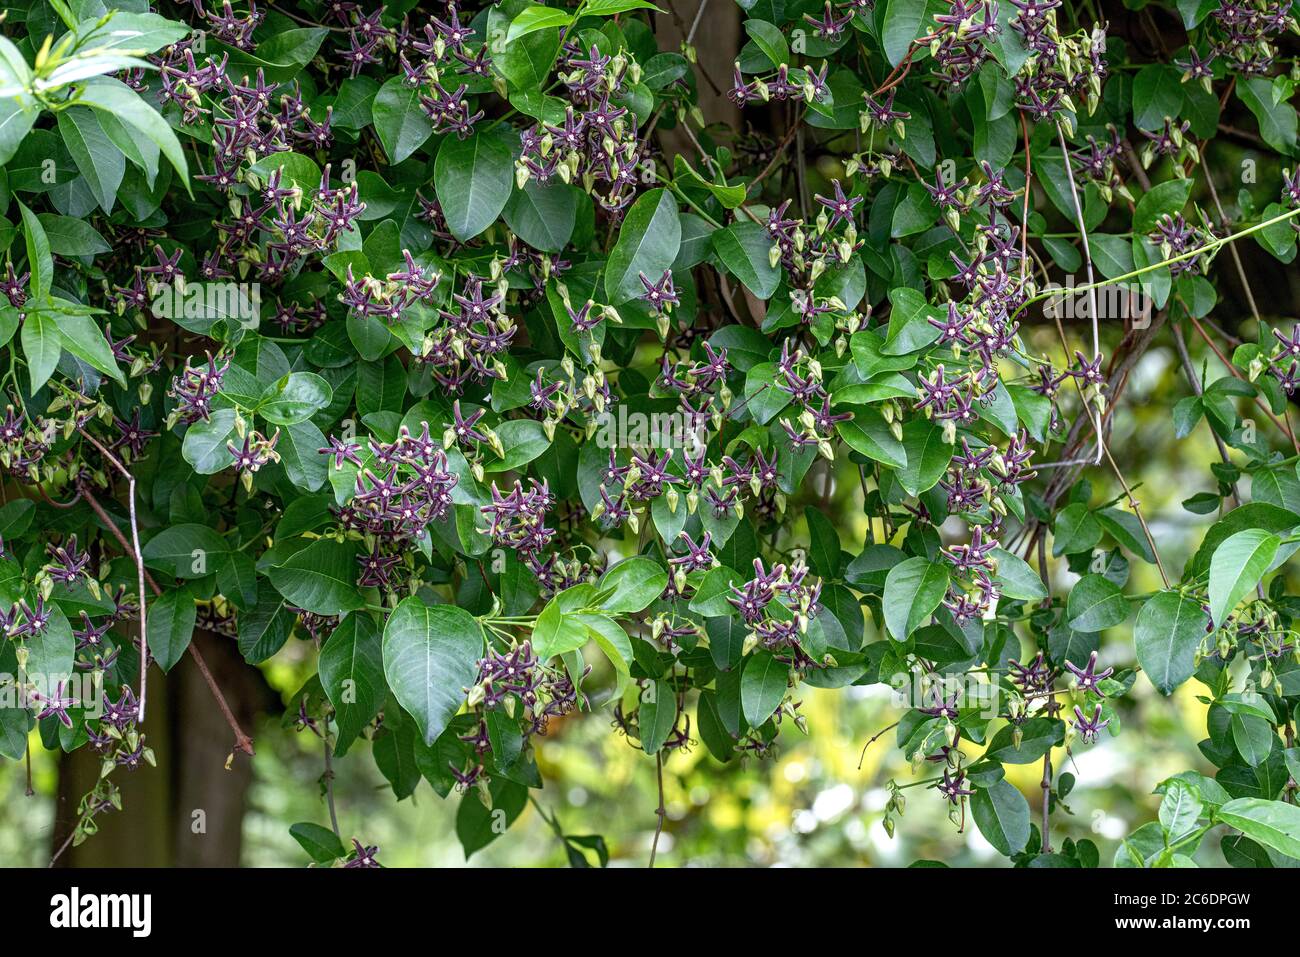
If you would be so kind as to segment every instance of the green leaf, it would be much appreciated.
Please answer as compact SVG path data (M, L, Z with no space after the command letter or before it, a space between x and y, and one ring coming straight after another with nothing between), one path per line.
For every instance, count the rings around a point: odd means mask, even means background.
M289 833L316 864L327 864L345 856L346 851L339 837L326 827L310 822L302 822L290 826Z
M1024 850L1030 835L1030 814L1027 801L1018 789L1003 777L989 786L977 788L971 799L972 815L982 836L1004 856L1012 856Z
M74 666L75 642L70 625L63 610L57 605L49 606L50 618L45 630L37 635L28 636L24 640L29 656L26 665L26 674L43 676L47 681L64 680L72 675Z
M1240 831L1252 839L1288 857L1300 859L1300 807L1279 801L1256 798L1237 798L1221 807L1216 816L1218 820Z
M903 425L903 443L907 458L907 465L897 472L898 481L909 494L918 495L934 487L946 471L952 455L952 447L944 440L943 429L927 419L917 417Z
M1142 130L1153 131L1162 129L1166 118L1177 119L1182 108L1184 97L1181 71L1171 65L1157 63L1145 66L1138 71L1133 81L1132 95L1134 118L1134 124Z
M176 578L191 579L202 578L215 572L219 563L229 556L229 547L223 538L212 528L196 524L181 524L166 528L145 543L141 551L146 564Z
M1156 594L1146 602L1137 617L1134 628L1137 661L1153 684L1166 696L1193 675L1195 668L1195 653L1205 637L1209 619L1199 603L1171 590Z
M1000 729L989 744L985 758L1007 764L1027 764L1035 762L1064 741L1064 724L1059 720L1040 717L1031 718L1020 725L1021 739L1018 748L1015 743L1015 727L1009 724Z
M115 50L133 55L142 55L154 52L185 38L192 31L185 25L150 12L131 12L116 8L106 22L101 24L99 16L93 16L79 22L74 29L80 50Z
M854 450L865 456L895 469L905 468L907 464L907 452L902 442L895 438L883 416L874 410L862 408L854 411L854 419L837 423L836 428L841 438Z
M1072 503L1058 513L1053 529L1054 540L1052 553L1055 557L1064 554L1077 554L1092 549L1101 538L1101 528L1091 511L1082 503Z
M62 341L53 317L43 312L31 312L26 318L21 329L20 340L28 369L31 390L34 394L48 381L58 363L62 349Z
M833 523L821 510L812 506L805 506L805 516L810 532L809 567L820 577L827 580L838 578L841 564L841 546L839 536Z
M577 219L577 213L583 194L579 188L554 181L544 185L531 180L522 189L515 191L502 212L508 227L530 246L541 251L555 253L562 251L572 236Z
M927 0L887 0L880 26L880 36L883 49L891 66L898 66L906 56L914 40L921 36L927 19Z
M949 582L949 572L946 565L931 562L922 557L915 557L906 560L893 567L886 577L882 602L885 623L891 636L901 642L906 640L913 631L928 621L946 594Z
M679 712L677 699L670 682L663 680L655 680L643 689L638 710L638 725L642 749L648 754L658 753L676 725Z
M32 72L23 55L10 39L0 36L0 88L7 92L0 99L0 166L7 164L15 155L42 112L30 92L33 78Z
M1187 835L1196 828L1197 822L1204 810L1204 806L1197 796L1193 787L1183 780L1173 779L1167 783L1164 795L1158 811L1159 820L1171 843Z
M51 316L62 347L92 367L108 375L121 385L126 386L126 378L119 368L106 339L102 328L89 316L68 311L78 305L56 298L51 305Z
M186 160L179 139L165 119L136 93L120 81L110 77L99 77L87 84L82 90L78 102L112 115L141 133L159 149L175 170L187 192L191 192Z
M358 612L345 618L330 635L320 653L318 665L322 686L334 709L337 728L335 752L341 756L381 710L387 691L383 662L383 641L380 629L370 615Z
M1101 574L1089 574L1080 579L1071 590L1067 603L1067 620L1072 628L1082 632L1095 633L1119 624L1128 617L1128 604L1119 586Z
M0 706L0 755L14 761L21 761L27 750L29 734L32 721L30 712L26 708ZM3 112L0 106L0 117Z
M610 568L601 578L597 587L600 592L610 591L609 595L600 603L600 608L607 612L624 614L638 612L646 608L662 594L668 583L668 576L663 567L653 560L645 557L633 557L624 560Z
M1048 590L1037 573L1021 558L1002 548L996 548L990 553L997 563L997 570L994 576L995 581L1001 586L1002 594L1008 598L1031 601L1040 600L1048 596Z
M464 795L457 810L456 831L467 860L476 852L496 840L518 817L527 805L528 789L524 785L500 776L495 776L488 786L491 807L476 793L468 793Z
M508 45L534 32L556 27L565 27L572 23L573 17L568 11L541 6L528 6L511 21L507 32L506 43Z
M1217 547L1210 562L1209 585L1209 598L1211 617L1215 627L1221 626L1228 615L1237 605L1259 582L1270 566L1282 541L1277 535L1258 528L1249 528L1230 536Z
M1101 528L1126 550L1151 564L1155 564L1155 556L1142 528L1141 521L1135 514L1111 507L1099 510L1092 514Z
M412 86L405 82L405 77L399 74L388 79L376 94L372 106L374 128L391 164L397 164L409 157L425 143L433 133L432 123L422 110L420 103L423 86Z
M1256 117L1261 136L1268 145L1279 152L1288 155L1295 155L1297 140L1297 111L1289 99L1277 103L1273 94L1273 81L1267 77L1241 77L1236 86L1237 95Z
M325 379L311 372L294 372L283 377L265 391L256 409L257 413L271 423L277 425L292 425L305 421L329 405L333 399L333 390Z
M885 355L903 355L918 351L938 339L941 333L928 319L942 317L939 309L929 304L921 293L909 287L899 287L890 291L889 296L892 306L885 343L882 350Z
M43 300L50 290L53 276L53 268L50 243L39 218L23 203L17 202L21 215L28 259L28 267L31 273L32 293L36 299Z
M769 299L775 291L782 275L781 270L772 266L769 254L772 244L765 228L757 223L743 221L713 233L712 240L713 247L724 267L759 299Z
M1236 750L1250 767L1258 768L1265 763L1277 742L1276 734L1271 722L1273 718L1266 719L1248 712L1235 712L1230 715L1229 724L1234 746Z
M356 586L358 572L356 543L350 542L341 543L331 539L320 539L291 555L283 564L270 567L268 575L275 588L291 604L318 615L334 616L365 607L365 601Z
M731 583L736 582L740 577L734 570L726 566L720 565L706 572L689 603L690 610L710 618L726 618L735 614L735 607L729 603Z
M238 617L238 647L240 653L249 664L258 664L274 656L287 642L297 616L290 612L281 597L270 588L261 588L257 603L252 607L241 612Z
M780 704L787 690L789 678L789 666L779 661L771 654L765 651L756 651L746 660L741 678L741 700L744 717L751 727L757 728L768 720Z
M630 674L630 666L634 657L633 649L626 633L614 620L604 615L579 613L572 616L587 629L590 636L609 660L619 676L619 694Z
M498 218L510 197L513 185L513 148L500 132L481 130L463 140L453 135L444 138L439 148L434 167L434 181L435 191L452 235L463 243L481 234Z
M1272 504L1260 502L1250 502L1231 511L1213 525L1205 535L1196 552L1188 563L1185 574L1189 576L1203 576L1208 572L1212 556L1220 544L1233 534L1247 528L1255 528L1275 532L1287 532L1300 525L1300 515Z
M403 600L389 616L383 633L382 652L384 671L388 684L400 704L415 720L426 744L433 744L464 702L467 688L477 680L479 662L485 642L479 624L469 612L451 605L427 605L416 596Z
M628 212L620 229L618 238L608 257L604 279L606 296L610 305L617 306L645 292L638 275L643 274L653 281L658 281L664 271L671 268L680 248L681 238L681 225L676 202L666 189L653 189L642 194Z
M541 662L576 651L585 645L589 637L586 625L574 615L566 614L558 597L548 603L538 617L532 635L534 652Z
M1183 210L1190 196L1192 180L1188 178L1168 181L1156 185L1138 200L1133 216L1133 232L1138 233L1152 232L1161 216L1174 214Z
M96 229L87 222L73 217L49 213L41 213L38 217L48 239L51 253L62 256L92 256L111 251L112 247Z
M789 45L783 33L773 24L762 19L748 18L744 23L745 31L757 46L767 57L773 69L790 62L790 52Z
M665 11L648 0L589 0L581 9L584 15L593 16L611 16L628 11L645 9L667 15Z
M57 113L57 125L65 145L94 197L105 213L111 213L125 170L125 157L119 148L112 143L88 108L77 106Z
M1197 26L1211 12L1219 6L1219 0L1177 0L1176 5L1183 18L1184 27L1189 30Z
M319 428L309 421L287 426L284 430L277 450L281 456L288 478L293 485L307 491L317 491L327 479L327 459L317 451L327 444Z
M551 28L531 31L522 38L507 42L501 50L493 50L492 65L507 80L511 89L532 92L543 91L548 85L547 80L555 63L561 42L559 29Z
M529 419L515 419L507 421L495 429L503 447L504 457L483 467L486 472L493 473L517 469L538 458L550 448L550 442L546 437L542 423Z
M195 597L188 586L163 592L148 605L146 632L149 650L164 672L169 672L179 660L192 640L196 619Z
M291 29L276 28L257 43L255 53L217 44L220 53L229 55L229 72L230 76L254 75L260 66L267 81L286 83L294 78L315 56L329 31L323 27L303 27Z

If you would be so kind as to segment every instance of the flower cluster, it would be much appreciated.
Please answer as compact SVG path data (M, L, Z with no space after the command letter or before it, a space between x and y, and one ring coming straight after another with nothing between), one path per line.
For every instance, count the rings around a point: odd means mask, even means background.
M224 377L231 364L229 356L220 354L216 358L209 352L206 366L191 366L188 359L185 367L173 380L167 395L177 401L168 418L168 428L172 427L178 422L189 424L209 420L213 409L212 404L221 389Z
M728 600L738 611L750 630L746 643L746 651L758 647L771 651L777 659L785 662L802 671L823 666L823 662L810 657L805 648L805 637L810 623L820 612L821 581L814 584L807 581L807 568L801 564L792 565L776 564L766 571L760 558L753 562L754 578L741 584L730 583Z
M530 480L530 487L526 490L517 479L511 491L503 494L493 481L491 488L491 503L481 507L481 512L488 520L487 532L495 545L517 551L521 558L535 570L540 566L540 553L551 543L556 531L546 525L546 514L554 504L554 497L545 481Z
M636 196L642 152L637 133L637 123L627 108L611 102L623 94L629 81L636 82L641 68L625 54L603 55L596 44L586 48L574 40L564 44L558 69L567 102L562 123L541 122L520 132L521 155L516 164L516 184L521 188L530 181L546 183L554 176L566 183L579 183L616 222Z
M321 174L318 188L306 198L298 185L285 185L283 167L274 167L263 177L248 171L243 176L255 189L256 203L248 196L241 196L239 209L231 222L216 222L216 228L221 237L220 245L204 258L200 271L203 279L208 281L230 278L231 274L221 263L240 260L250 263L260 281L277 283L289 277L307 256L325 254L335 249L343 236L351 231L366 206L358 197L358 188L355 182L336 188L329 186L331 167L327 164ZM260 244L259 237L265 234L275 237ZM310 205L303 210L304 200Z
M121 696L114 702L105 695L100 716L97 720L85 722L89 745L101 758L105 771L118 766L134 772L143 762L154 767L155 757L152 749L145 744L145 735L137 729L136 722L139 715L139 704L131 688L123 686Z
M432 305L441 276L431 267L427 270L416 262L409 251L403 249L404 268L389 273L382 279L368 275L359 280L354 276L352 266L347 266L344 292L338 297L353 316L378 318L388 323L400 322L407 311L417 304Z
M1300 324L1295 324L1290 332L1285 334L1279 330L1273 329L1273 336L1277 339L1272 352L1268 357L1267 372L1275 378L1284 392L1289 396L1295 394L1300 387Z
M490 647L486 656L480 660L478 677L468 696L470 707L476 709L474 729L458 737L471 750L471 758L463 768L451 763L450 769L459 787L463 790L487 780L493 753L488 714L499 709L522 721L522 733L525 742L534 735L545 735L550 720L590 706L567 673L544 666L533 653L531 643L526 640L504 651Z
M485 293L484 280L472 274L467 276L460 292L452 295L451 308L437 311L442 323L424 335L421 353L415 358L422 364L428 366L435 381L448 392L457 393L469 382L505 378L505 370L496 357L508 349L517 331L516 323L502 309L507 281L503 278Z
M1009 23L1031 54L1025 65L1015 77L1017 105L1032 122L1046 122L1067 113L1077 113L1074 98L1085 95L1091 113L1100 99L1102 84L1107 74L1105 32L1101 24L1071 36L1062 36L1058 30L1056 10L1062 6L1060 0L1009 0L1018 10Z
M1224 57L1231 72L1247 76L1268 74L1277 55L1277 39L1280 34L1297 27L1290 5L1272 0L1229 0L1221 3L1209 13L1210 19L1219 29L1220 36L1213 41L1200 69L1208 70L1211 62L1218 56Z
M802 219L788 216L791 200L786 200L770 211L764 225L772 242L769 256L772 266L780 264L785 273L791 312L799 322L821 332L828 321L835 320L850 332L855 331L860 323L859 317L847 315L846 305L836 297L818 296L813 287L828 268L847 263L863 243L857 232L855 219L857 207L864 201L861 195L846 196L840 181L832 182L832 196L814 196L820 210L814 228L809 230Z
M836 424L853 419L852 413L832 413L830 396L823 385L820 364L805 353L801 346L791 353L788 340L783 344L781 354L776 364L777 379L774 385L794 403L798 410L795 420L783 416L779 421L793 452L815 447L824 457L833 458L832 439Z
M930 33L930 51L936 65L936 72L954 89L967 82L991 55L989 45L1000 33L997 0L954 0L947 11L934 17L937 28Z
M402 426L395 441L387 443L371 436L367 442L368 458L363 462L358 444L336 437L330 437L328 446L319 450L320 454L332 457L332 468L341 470L346 462L356 467L354 493L349 502L338 509L339 523L346 530L358 531L384 541L397 543L419 537L429 523L446 518L453 503L452 492L459 478L449 469L447 456L440 444L430 437L429 426L425 421L419 434L412 433L408 427Z
M733 84L726 94L731 102L741 107L754 102L768 102L801 101L807 104L826 101L829 90L826 83L829 66L825 62L819 71L809 66L793 69L788 63L777 64L775 72L761 77L756 75L747 81L738 61L734 64ZM836 18L828 3L824 20L813 20L818 34L826 38L839 37L852 17Z
M1208 240L1213 238L1211 234L1187 223L1181 213L1162 215L1148 238L1159 247L1163 260L1180 256L1204 246ZM1177 276L1182 274L1197 275L1203 270L1203 256L1192 255L1188 258L1169 264L1170 275Z
M40 479L43 467L47 472L50 466L45 462L46 453L53 447L55 436L55 421L39 417L31 423L12 406L7 405L4 417L0 421L0 463L10 476L23 481L35 481Z
M1100 140L1091 133L1085 135L1086 147L1070 150L1072 166L1083 180L1095 184L1103 198L1109 203L1116 194L1130 201L1134 201L1131 193L1116 168L1116 160L1124 153L1124 141L1118 129L1112 124L1106 124L1107 136ZM1143 148L1142 157L1144 166L1149 166L1159 145L1149 141ZM1142 133L1150 139L1153 135L1143 129Z

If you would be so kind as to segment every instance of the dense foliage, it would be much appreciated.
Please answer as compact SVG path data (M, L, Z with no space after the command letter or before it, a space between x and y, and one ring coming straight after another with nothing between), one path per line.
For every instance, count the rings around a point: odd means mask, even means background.
M542 785L533 745L555 720L607 721L659 771L681 750L702 745L716 762L761 761L787 736L819 733L800 713L802 686L894 685L902 717L881 735L912 760L916 778L890 784L885 827L904 827L907 789L919 786L1019 866L1098 866L1100 848L1050 835L1075 781L1067 756L1121 730L1125 697L1139 680L1167 695L1193 678L1208 709L1207 764L1164 781L1159 814L1114 851L1117 866L1183 866L1212 830L1232 865L1294 865L1300 857L1299 659L1284 566L1300 546L1300 453L1287 412L1300 378L1300 335L1283 301L1256 303L1234 242L1292 264L1300 202L1291 5L1267 0L1131 2L1116 33L1098 4L1035 0L748 0L732 76L708 76L693 45L729 0L712 0L663 47L649 0L586 0L565 9L508 0L485 8L328 0L285 5L16 0L0 29L0 225L6 506L0 507L1 754L93 748L103 767L71 840L84 841L121 804L115 781L156 761L141 726L151 668L206 667L190 639L197 627L228 636L251 666L300 641L318 649L317 673L289 700L284 725L324 739L327 818L334 819L332 776L372 757L400 801L423 785L460 804L456 828L468 854L500 836ZM1216 517L1182 573L1168 564L1106 439L1138 359L1157 342L1179 353L1187 392L1168 417L1179 438L1209 428L1222 456L1187 511ZM306 822L292 832L315 863L370 867L381 857L364 835ZM1223 125L1258 148L1222 201L1206 158ZM1248 339L1227 336L1210 320L1231 269L1255 315ZM605 863L605 842L549 820L575 864ZM699 101L713 85L740 111L741 126L707 125ZM1035 805L1005 779L1005 764L1042 764ZM1163 587L1142 595L1129 585L1130 562L1152 566ZM211 682L242 762L255 750ZM1129 623L1133 645L1102 650L1102 636ZM864 517L846 528L827 517L832 500Z

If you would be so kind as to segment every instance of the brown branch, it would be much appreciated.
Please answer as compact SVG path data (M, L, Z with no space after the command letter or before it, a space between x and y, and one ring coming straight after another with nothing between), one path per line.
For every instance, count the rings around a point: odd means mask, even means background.
M191 640L188 650L217 703L218 707L236 739L235 748L251 756L255 753L251 739L241 729L226 700L195 643ZM92 509L125 550L130 550L130 545L116 524L89 490L82 488L82 494ZM155 595L160 595L162 590L146 569L142 574ZM142 592L140 598L141 606L145 605L145 597ZM147 655L142 651L142 661L147 662Z
M1195 395L1199 397L1203 394L1203 387L1192 363L1186 345L1185 339L1179 326L1175 323L1172 328L1175 344L1183 370L1189 381ZM1211 428L1210 430L1219 452L1220 457L1225 465L1232 466L1228 451L1221 437ZM1231 497L1239 506L1240 500L1235 480L1229 484Z
M1122 487L1130 505L1139 522L1154 557L1156 565L1166 589L1170 588L1170 582L1159 553L1156 543L1146 520L1140 509L1140 504L1135 498L1132 491L1110 452L1108 446L1102 444L1105 455Z
M76 428L128 482L129 502L129 514L132 538L130 546L123 542L123 547L132 554L136 566L139 601L140 657L138 708L138 722L144 724L146 709L148 654L147 621L145 583L145 571L139 535L136 505L136 481L132 472L111 452L78 424Z
M1235 243L1229 243L1228 247L1234 262L1238 276L1246 296L1252 315L1256 322L1261 322L1261 316L1253 292L1251 285L1246 275L1240 254ZM1214 204L1218 213L1221 225L1231 233L1231 222L1225 211L1213 182L1213 175L1207 170L1205 179Z
M856 769L861 770L862 764L865 758L866 752L873 743L889 731L897 727L900 722L896 721L875 734L867 741L862 750L858 764Z

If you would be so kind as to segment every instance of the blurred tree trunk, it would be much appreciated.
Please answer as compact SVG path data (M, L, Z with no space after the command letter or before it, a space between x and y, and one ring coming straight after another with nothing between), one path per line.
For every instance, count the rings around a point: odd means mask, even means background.
M78 847L68 847L56 865L62 867L130 866L233 867L240 865L243 821L252 774L251 759L240 753L225 770L234 739L191 656L186 655L167 676L154 669L149 678L150 704L144 725L148 744L154 749L158 767L114 772L113 779L121 791L123 811L99 815L100 831ZM258 672L243 662L232 639L198 629L193 637L240 725L251 734L255 719L275 707L273 696ZM53 850L61 846L77 819L77 805L98 779L100 758L86 747L60 757Z
M682 43L690 31L702 3L706 5L692 41L698 55L698 71L710 79L697 78L698 102L707 123L720 125L733 132L740 130L740 111L724 95L731 85L733 66L742 44L741 36L740 9L733 0L672 0L659 6L669 8L669 14L654 14L655 33L662 51L679 52ZM667 158L679 153L694 157L694 149L688 138L678 128L658 133Z

